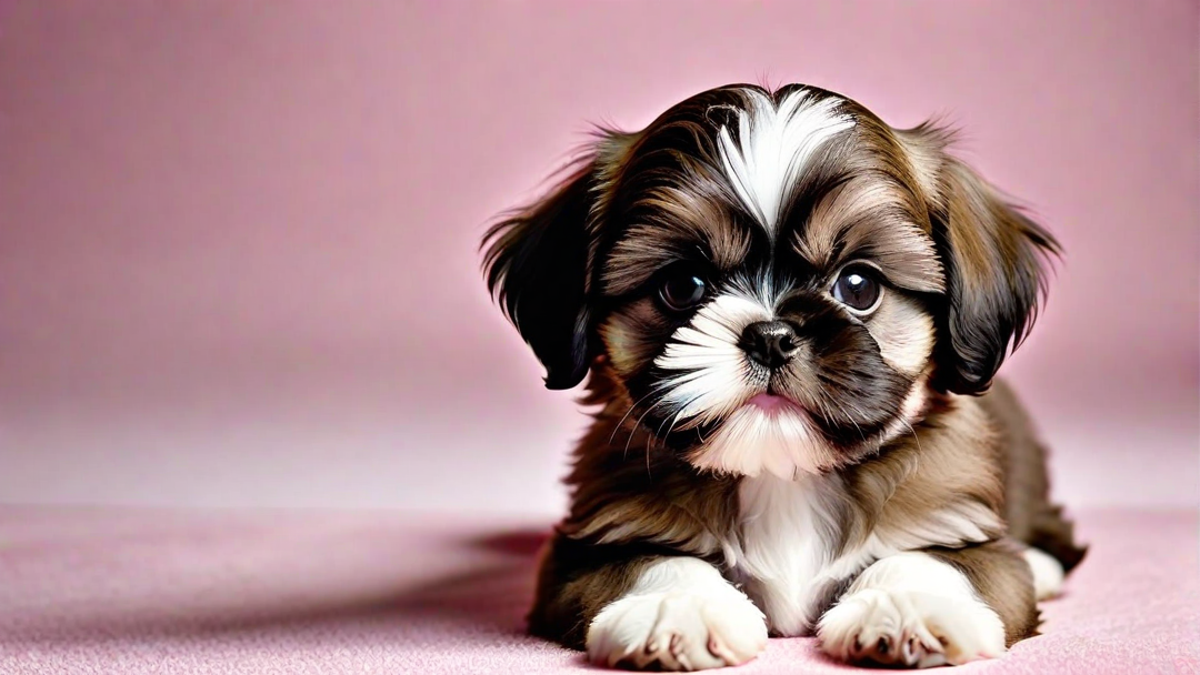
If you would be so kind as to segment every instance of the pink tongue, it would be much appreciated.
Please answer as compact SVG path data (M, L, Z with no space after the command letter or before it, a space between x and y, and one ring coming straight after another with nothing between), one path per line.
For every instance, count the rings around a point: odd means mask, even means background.
M793 402L783 397L765 393L754 395L746 404L758 407L764 411L769 413L773 413L787 408L796 407Z

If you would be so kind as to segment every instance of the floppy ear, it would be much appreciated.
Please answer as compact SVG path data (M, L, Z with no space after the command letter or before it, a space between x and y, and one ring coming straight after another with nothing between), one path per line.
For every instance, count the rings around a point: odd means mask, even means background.
M585 297L587 261L587 222L593 203L594 161L587 157L576 170L540 201L493 225L484 237L484 267L489 289L505 313L546 369L545 385L551 390L571 389L582 381L590 366L590 319Z
M931 193L930 215L947 279L947 298L942 323L935 385L947 391L971 395L986 392L1010 349L1016 349L1029 332L1037 316L1039 302L1045 291L1048 258L1061 252L1059 245L1052 235L1013 206L969 167L944 152L949 133L925 127L908 132L910 141L916 140L914 159L918 175Z

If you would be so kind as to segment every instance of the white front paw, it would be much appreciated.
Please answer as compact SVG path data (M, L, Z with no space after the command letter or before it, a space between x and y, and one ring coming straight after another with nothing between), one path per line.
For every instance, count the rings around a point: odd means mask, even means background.
M921 668L948 664L956 665L975 660L999 656L1005 649L1005 635L1003 623L995 612L976 599L955 595L906 590L861 589L846 596L819 621L817 634L826 653L839 660Z
M586 640L587 651L591 662L604 666L625 665L643 669L657 664L664 670L695 670L737 665L753 659L765 648L768 636L764 616L745 596L729 587L727 594L701 594L685 591L669 591L629 595L605 607L595 618L589 628Z

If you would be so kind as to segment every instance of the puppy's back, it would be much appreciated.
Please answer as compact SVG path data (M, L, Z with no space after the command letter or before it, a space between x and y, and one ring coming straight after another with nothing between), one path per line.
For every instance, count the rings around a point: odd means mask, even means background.
M1076 542L1073 524L1062 514L1062 507L1051 502L1046 448L1038 436L1032 421L1020 403L1012 387L1002 380L997 380L991 390L980 398L980 402L992 420L1001 437L1000 446L1005 474L1005 515L1011 537L1053 555L1068 572L1083 559L1087 549Z

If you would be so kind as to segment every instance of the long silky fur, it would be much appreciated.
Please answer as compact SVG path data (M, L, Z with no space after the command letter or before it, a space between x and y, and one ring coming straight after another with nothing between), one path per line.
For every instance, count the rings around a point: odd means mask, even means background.
M708 562L751 597L776 635L807 634L868 565L903 551L923 551L958 570L1004 622L1008 644L1034 633L1038 621L1023 548L1038 547L1069 571L1085 556L1070 523L1050 500L1044 448L1009 388L995 383L996 370L1031 330L1046 286L1046 260L1060 251L1053 237L946 150L952 134L933 124L894 130L856 102L817 88L792 85L776 90L732 84L688 98L636 133L606 131L547 198L507 216L487 234L485 264L489 288L547 369L547 387L569 388L587 379L582 405L592 410L593 424L576 447L569 477L570 506L543 558L529 626L537 634L582 649L590 622L662 557L689 556ZM799 360L767 373L743 355L738 337L754 321L784 321L796 331ZM838 304L829 290L840 268L865 259L880 270L883 298L868 317ZM680 264L705 276L712 290L701 305L685 315L663 307L654 290ZM760 393L788 397L797 408L769 414L745 404Z

